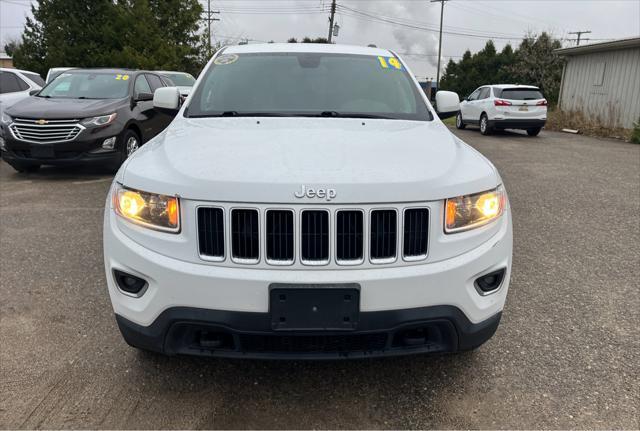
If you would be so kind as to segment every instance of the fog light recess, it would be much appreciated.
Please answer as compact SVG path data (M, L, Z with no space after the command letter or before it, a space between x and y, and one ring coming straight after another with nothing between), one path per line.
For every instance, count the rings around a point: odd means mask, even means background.
M105 139L102 144L102 147L103 149L112 150L115 148L116 141L116 137L111 137L106 139Z
M120 290L127 294L138 297L142 295L146 289L148 285L147 281L141 278L124 272L119 270L113 270L114 277L117 284Z
M499 289L501 285L505 275L506 270L507 269L503 268L496 271L491 272L477 278L474 283L477 291L482 295L487 295Z

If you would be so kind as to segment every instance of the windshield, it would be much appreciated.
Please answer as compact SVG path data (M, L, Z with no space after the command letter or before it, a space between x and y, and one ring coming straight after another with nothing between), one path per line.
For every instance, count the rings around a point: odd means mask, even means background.
M248 54L223 54L217 57L198 86L185 115L189 117L236 115L259 116L315 116L407 119L425 121L433 119L418 89L405 69L396 58L354 55L319 53L252 53Z
M502 90L500 95L498 96L504 99L513 100L536 100L544 98L542 94L538 89L528 88L508 88Z
M162 73L161 75L167 78L176 86L185 86L192 87L195 82L195 78L189 74L185 73Z
M36 84L40 86L44 86L46 82L42 79L40 75L34 73L26 72L20 72Z
M127 97L129 91L130 75L110 72L88 72L83 72L63 73L41 90L38 97L65 98L108 99L115 99Z

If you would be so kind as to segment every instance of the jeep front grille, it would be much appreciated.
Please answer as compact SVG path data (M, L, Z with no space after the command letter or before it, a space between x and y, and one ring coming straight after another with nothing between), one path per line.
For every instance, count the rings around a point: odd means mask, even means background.
M329 257L329 213L325 210L305 210L302 212L301 233L301 258L304 263L311 264L324 264L328 263Z
M429 237L429 209L425 206L415 206L365 209L357 208L320 209L307 207L285 208L278 207L238 208L232 205L197 206L197 230L199 256L205 260L223 262L229 257L234 264L257 264L262 261L269 265L334 265L390 264L400 260L408 262L423 260L427 257Z
M75 139L84 128L77 119L51 120L44 121L36 119L19 118L15 118L9 127L13 135L16 139L28 142L46 144L71 141Z
M258 211L253 209L235 209L231 211L232 227L231 243L232 247L232 258L240 263L257 263L259 259L259 228Z
M266 256L269 263L274 264L291 264L294 260L294 249L295 245L294 238L294 218L292 210L268 210L266 213Z
M374 210L371 214L371 258L373 262L382 263L395 260L396 256L397 240L397 210Z
M405 210L404 217L404 238L403 257L410 259L419 259L426 256L428 243L428 211L423 208L411 208Z
M350 263L355 264L360 263L363 259L363 229L363 212L359 210L342 210L337 212L336 221L336 260L341 263L346 264Z
M225 243L224 236L224 213L221 208L201 207L198 210L198 237L199 247L201 255L206 256L215 260L221 260L225 258L224 248Z

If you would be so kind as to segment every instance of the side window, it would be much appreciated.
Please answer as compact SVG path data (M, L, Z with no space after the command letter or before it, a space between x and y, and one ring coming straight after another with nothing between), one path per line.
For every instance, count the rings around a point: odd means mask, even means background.
M10 93L22 91L28 89L29 87L13 73L9 72L0 72L0 94Z
M140 74L136 79L134 87L134 98L137 98L140 93L152 93L151 89L148 82L147 81L144 76L145 75Z
M146 77L151 87L151 92L155 92L156 89L164 86L161 80L158 76L149 74L145 74Z
M480 89L477 89L468 97L469 101L473 101L478 99L478 96L480 92Z

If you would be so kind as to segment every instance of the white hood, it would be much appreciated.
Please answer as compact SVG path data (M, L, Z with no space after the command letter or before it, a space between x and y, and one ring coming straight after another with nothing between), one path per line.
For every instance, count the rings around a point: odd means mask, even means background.
M327 203L323 198L294 198L304 184L308 188L334 188L337 196L330 203L366 203L427 201L482 191L495 187L500 180L494 168L484 157L458 139L440 121L422 122L415 121L320 118L212 118L190 119L178 116L164 132L141 148L122 169L118 177L126 186L146 191L179 196L189 199L216 201L263 203Z

